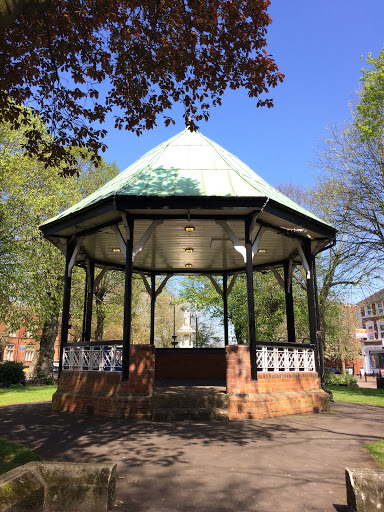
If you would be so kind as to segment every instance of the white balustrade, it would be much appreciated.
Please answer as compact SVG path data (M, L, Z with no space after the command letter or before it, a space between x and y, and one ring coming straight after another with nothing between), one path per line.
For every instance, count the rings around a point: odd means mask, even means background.
M123 349L121 345L107 345L87 346L65 346L63 349L63 370L68 370L81 371L85 370L90 371L121 371L122 367L122 355Z
M257 367L258 371L269 372L289 372L293 371L297 372L310 371L315 371L315 365L314 352L312 348L262 346L257 348Z
M84 370L91 371L121 371L122 367L122 355L123 349L121 345L105 345L89 346L65 346L63 350L63 370L69 370L80 371ZM258 371L267 372L293 372L315 371L315 363L314 352L312 348L289 347L273 346L272 344L268 346L257 347L257 367Z

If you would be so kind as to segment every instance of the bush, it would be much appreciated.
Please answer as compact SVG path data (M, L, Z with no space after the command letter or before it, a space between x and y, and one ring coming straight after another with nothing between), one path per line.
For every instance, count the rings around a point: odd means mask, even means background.
M11 385L15 385L20 384L25 385L25 374L23 370L23 364L10 361L7 361L0 364L0 387L10 387Z
M346 386L357 387L357 382L356 378L352 375L337 375L326 371L325 374L325 384L327 385Z
M29 385L37 386L44 385L53 385L57 383L56 379L52 376L48 375L44 375L44 376L32 378L29 382Z

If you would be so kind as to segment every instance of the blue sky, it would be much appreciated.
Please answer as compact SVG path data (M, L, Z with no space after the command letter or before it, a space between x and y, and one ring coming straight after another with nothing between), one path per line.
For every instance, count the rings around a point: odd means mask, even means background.
M349 119L349 103L358 87L364 61L369 51L376 57L384 45L384 0L300 0L293 2L286 0L272 0L268 11L273 20L267 35L269 53L273 55L280 69L285 75L284 83L271 90L268 97L274 97L275 107L271 109L255 107L255 101L249 99L244 91L232 91L224 96L223 105L211 111L211 119L206 123L200 123L200 131L239 157L272 185L289 182L306 185L313 184L317 170L309 167L309 163L315 160L314 149L325 136L328 123L333 122L341 123ZM112 121L105 126L109 132L106 142L109 147L104 156L108 162L116 161L122 171L150 149L184 129L180 109L175 108L180 118L175 127L165 128L160 121L159 126L139 137L128 132L115 130Z

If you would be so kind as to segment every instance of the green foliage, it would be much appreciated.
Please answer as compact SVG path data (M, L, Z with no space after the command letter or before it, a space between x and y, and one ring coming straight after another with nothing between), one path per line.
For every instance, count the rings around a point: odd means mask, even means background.
M0 438L0 474L3 474L17 467L33 461L40 461L45 460L27 448L23 446L4 439Z
M327 371L324 372L325 381L326 385L335 386L342 386L357 387L357 379L352 375L337 375Z
M273 275L269 273L263 274L254 274L254 289L256 336L260 340L270 340L279 338L284 335L285 309L284 293ZM201 276L191 277L183 278L180 288L179 300L193 309L204 312L208 317L215 318L223 323L223 301L208 278ZM245 276L241 275L237 279L228 298L228 316L234 330L237 343L247 343L248 335L247 304L247 296ZM222 282L218 279L218 284L222 286Z
M1 125L0 130L0 216L1 220L0 237L0 278L2 285L0 289L0 320L13 330L23 324L40 342L40 349L31 367L38 373L39 378L45 374L52 375L53 342L57 334L58 322L62 301L64 257L61 251L45 239L38 226L48 219L55 216L94 191L119 173L115 165L109 165L102 161L98 168L93 165L92 156L84 149L71 150L77 163L78 176L64 179L60 174L61 169L46 168L36 160L26 156L23 148L25 137L23 131L11 131L7 125ZM77 285L75 276L73 282L74 294L79 293L83 296L84 285ZM44 133L44 127L38 126L40 130Z
M366 61L370 68L362 70L363 75L361 79L363 86L362 96L357 106L357 110L356 125L363 141L369 141L374 138L382 138L384 130L384 48L377 58L373 58L370 52Z
M23 370L23 363L18 363L11 361L7 361L0 364L0 387L4 387L8 388L12 385L25 384L25 374Z
M217 334L211 324L203 320L199 320L198 327L197 336L193 333L192 338L195 347L202 348L214 347L218 347L223 346L221 339Z

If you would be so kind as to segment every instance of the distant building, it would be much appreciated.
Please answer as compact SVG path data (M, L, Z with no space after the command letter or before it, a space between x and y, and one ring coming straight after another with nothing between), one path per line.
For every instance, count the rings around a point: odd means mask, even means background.
M359 329L362 329L358 334L361 340L361 344L364 372L368 374L377 373L384 373L384 288L358 303L358 309L357 313L359 322Z
M25 367L29 367L34 357L36 347L38 343L27 330L24 326L21 327L15 331L9 331L5 325L1 322L0 327L0 362L7 361L21 362ZM57 337L55 344L55 353L54 360L59 359L59 342Z

